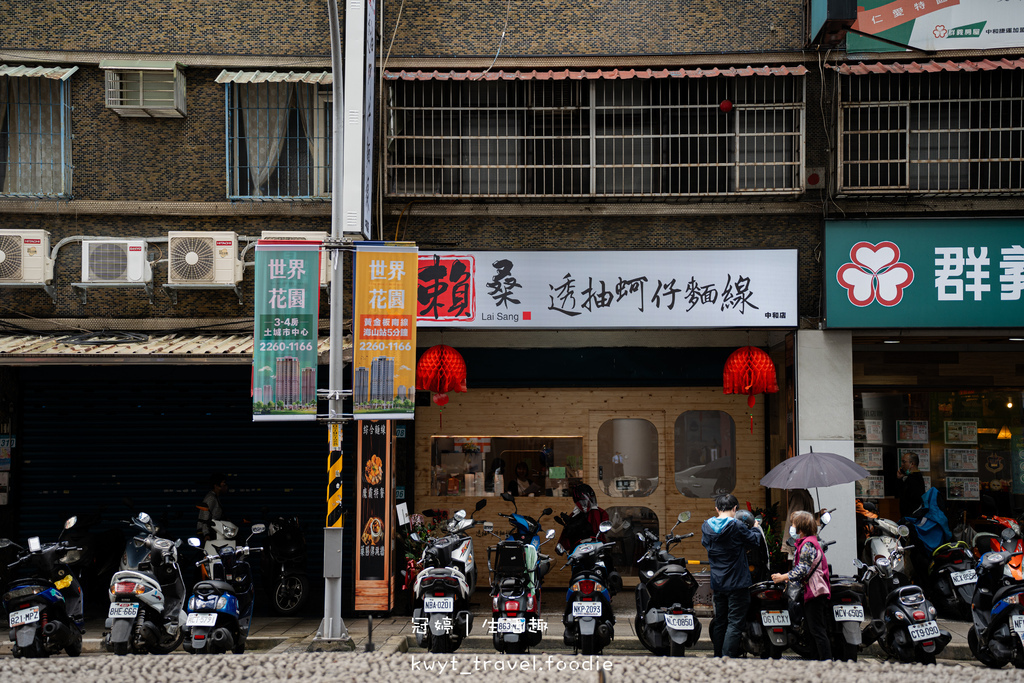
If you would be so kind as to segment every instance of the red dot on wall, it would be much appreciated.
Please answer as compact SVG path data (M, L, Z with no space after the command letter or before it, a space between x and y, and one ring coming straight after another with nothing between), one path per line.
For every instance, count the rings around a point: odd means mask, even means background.
M817 173L813 173L808 176L807 181L808 185L815 186L821 181L820 177Z

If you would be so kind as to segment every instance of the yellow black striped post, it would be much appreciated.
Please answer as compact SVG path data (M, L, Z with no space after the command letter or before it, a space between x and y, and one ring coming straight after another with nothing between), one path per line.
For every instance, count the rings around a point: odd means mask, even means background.
M343 527L344 523L342 511L342 484L341 480L342 458L341 442L342 434L342 425L338 423L330 423L329 428L328 484L327 495L327 508L326 527Z

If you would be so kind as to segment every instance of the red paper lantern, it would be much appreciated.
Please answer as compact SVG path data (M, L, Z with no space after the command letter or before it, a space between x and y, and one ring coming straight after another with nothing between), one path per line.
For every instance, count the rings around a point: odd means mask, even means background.
M755 404L755 395L759 393L777 393L778 389L774 365L768 354L759 348L748 346L739 349L731 354L725 364L723 375L724 393L748 394L748 406L752 408Z
M445 345L437 345L426 350L417 362L416 385L417 390L432 392L432 401L439 406L444 406L448 401L447 391L466 392L466 364L460 353L453 348Z
M720 104L720 110L724 113L729 113L733 108L733 104L729 99L724 99Z

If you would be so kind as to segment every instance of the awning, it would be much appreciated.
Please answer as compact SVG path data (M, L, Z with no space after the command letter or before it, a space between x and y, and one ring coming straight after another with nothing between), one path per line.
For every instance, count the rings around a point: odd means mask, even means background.
M19 77L42 77L56 80L65 81L74 73L78 70L78 66L72 67L47 67L41 66L33 67L0 65L0 76Z
M216 78L216 83L236 83L243 84L252 83L281 82L319 84L333 84L333 77L331 71L315 72L239 71L230 71L224 70Z
M419 71L384 71L384 78L388 80L436 80L447 81L484 80L488 81L509 80L569 80L694 78L805 75L808 69L800 64L796 66L721 68L701 69L623 70L615 69L608 71L603 70L589 71L584 70L512 71Z
M83 340L67 333L58 335L40 334L0 335L0 365L35 365L44 364L91 365L111 363L202 363L243 364L252 362L253 334L198 335L193 333L179 333L152 335L123 333L110 335L110 341L104 342L100 335L93 335L91 343L77 343ZM322 364L326 364L330 343L329 336L318 337L318 353ZM350 339L345 339L346 350L350 345Z
M182 66L174 61L120 60L101 60L98 67L102 70L135 71L173 71Z
M959 71L989 71L999 69L1024 69L1024 58L1018 59L982 60L976 62L967 60L958 62L954 61L947 61L943 62L931 61L923 63L914 62L906 63L881 63L867 64L863 63L849 64L826 65L842 75L860 75L890 73L936 73L946 71L952 72Z

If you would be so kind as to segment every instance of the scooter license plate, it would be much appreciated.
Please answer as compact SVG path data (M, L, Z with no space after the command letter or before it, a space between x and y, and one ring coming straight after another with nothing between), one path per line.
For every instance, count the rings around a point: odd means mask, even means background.
M502 634L506 633L519 634L524 633L526 629L526 622L525 618L499 618L497 621L497 632Z
M1012 615L1011 618L1011 627L1014 631L1024 637L1024 615Z
M762 610L761 613L762 624L765 626L791 626L790 616L788 611L766 611Z
M573 602L572 607L572 611L573 617L597 617L602 616L602 606L600 602L595 601L593 602Z
M195 626L202 627L207 627L216 625L217 613L189 613L186 620L186 626L191 627Z
M919 624L915 624L908 626L909 634L912 640L916 642L939 637L940 630L936 621L929 621Z
M952 582L955 586L959 586L972 583L976 583L977 581L976 571L973 569L972 569L961 572L950 572L950 577Z
M424 612L453 612L454 608L454 597L424 597Z
M9 625L11 629L22 625L39 621L39 607L36 606L10 613L9 618Z
M859 622L863 621L865 616L863 606L859 605L833 605L834 620L838 622L846 621Z
M693 615L688 614L680 615L666 614L665 616L666 626L671 629L678 630L694 630L694 620Z
M137 616L139 607L139 603L111 603L109 608L108 615L109 618L133 618Z

